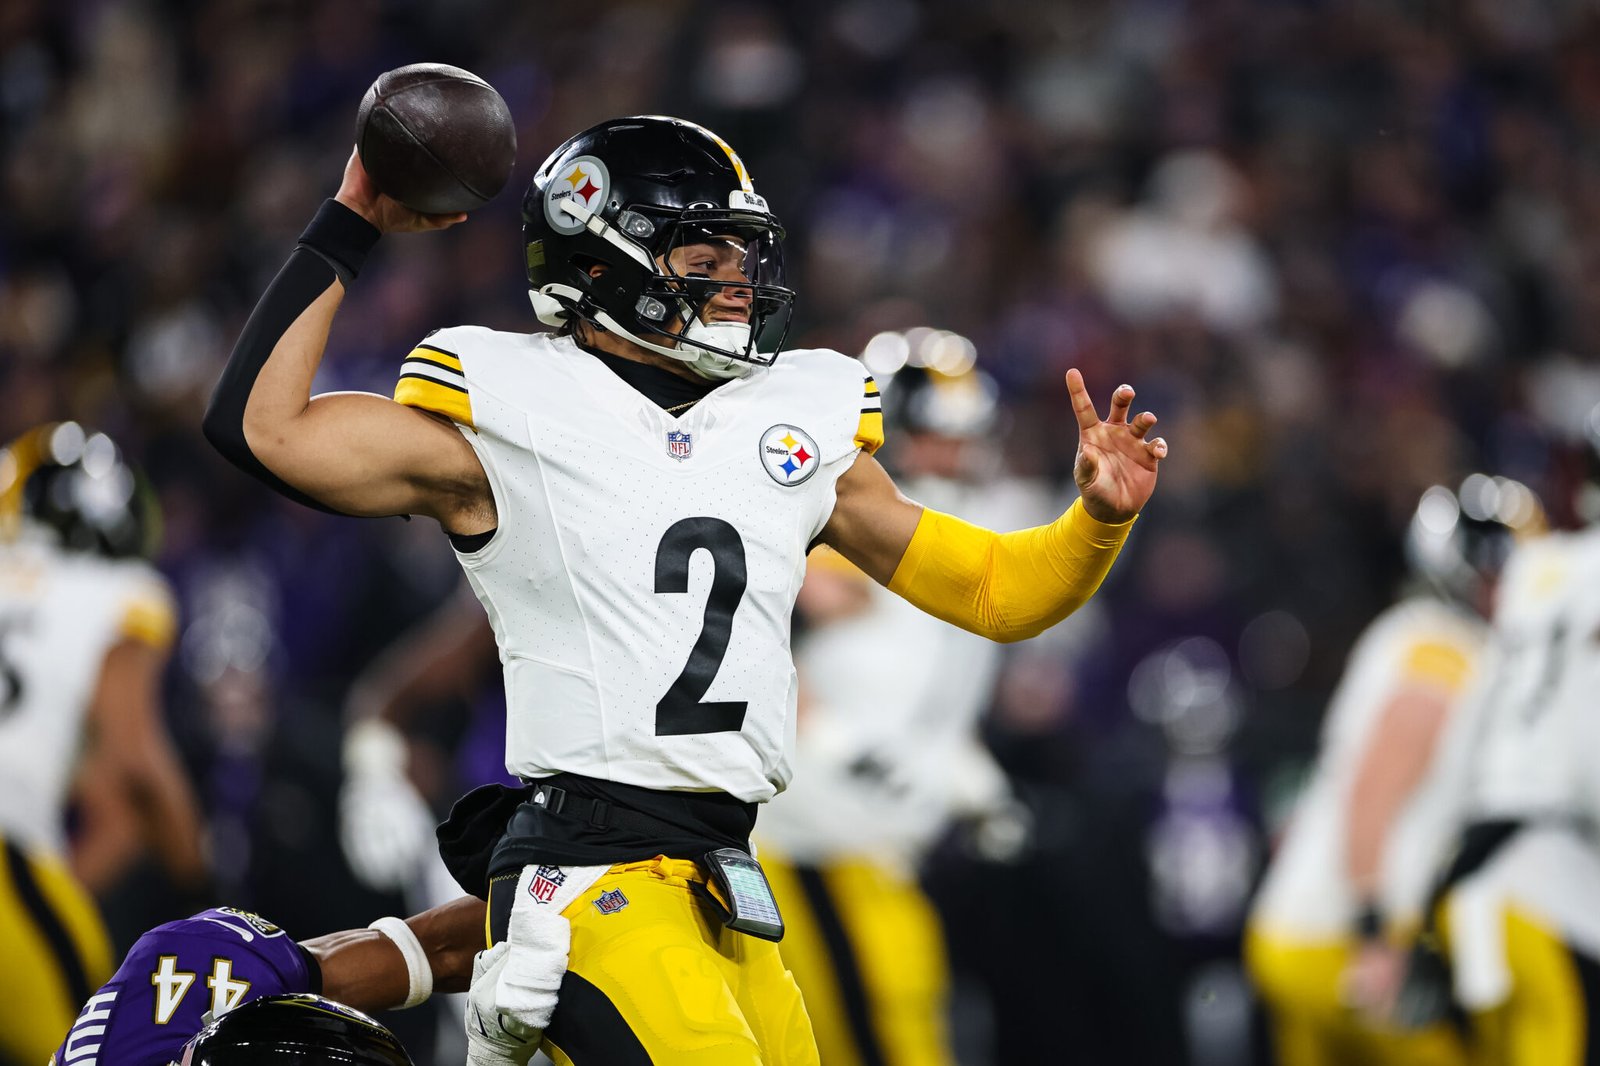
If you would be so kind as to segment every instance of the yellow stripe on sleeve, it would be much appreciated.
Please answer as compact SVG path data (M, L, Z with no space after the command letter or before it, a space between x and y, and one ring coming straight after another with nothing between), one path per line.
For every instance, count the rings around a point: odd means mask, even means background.
M175 606L167 590L154 586L139 589L127 604L119 628L119 636L141 642L163 651L172 645L177 631L177 616Z
M868 377L865 383L864 395L868 397L877 396L881 393L879 387L874 378Z
M463 389L446 385L426 377L406 375L401 377L397 383L393 397L396 402L440 414L470 428L475 428L469 394Z
M882 412L877 410L862 412L854 440L855 444L872 454L884 443L884 429Z
M420 344L409 353L408 359L415 358L441 364L450 369L460 372L462 367L459 357L442 349L425 344Z
M1471 669L1471 662L1467 654L1456 646L1438 641L1421 641L1411 647L1402 665L1402 673L1407 680L1429 682L1442 685L1454 692L1464 688Z

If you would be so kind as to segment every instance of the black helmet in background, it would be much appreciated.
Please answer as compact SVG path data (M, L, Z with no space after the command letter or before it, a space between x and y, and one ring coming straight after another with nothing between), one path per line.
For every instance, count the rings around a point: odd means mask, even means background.
M1437 484L1423 492L1406 534L1406 554L1413 572L1441 595L1479 609L1481 588L1494 582L1517 541L1546 532L1547 526L1544 509L1532 489L1513 479L1474 472L1455 490Z
M321 996L302 994L256 998L206 1025L185 1047L179 1066L415 1066L410 1057L393 1033L367 1015Z
M0 450L0 538L15 538L25 524L50 531L64 548L118 558L152 556L159 533L159 513L154 497L138 471L125 460L115 443L105 434L90 431L73 421L39 425Z

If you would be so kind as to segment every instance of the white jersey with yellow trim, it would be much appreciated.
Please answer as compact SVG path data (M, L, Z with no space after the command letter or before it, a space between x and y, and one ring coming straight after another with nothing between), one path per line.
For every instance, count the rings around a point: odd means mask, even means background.
M164 647L172 640L176 619L172 596L164 579L146 563L62 550L40 531L28 531L18 541L0 544L0 832L30 847L59 851L63 842L62 811L83 742L86 716L108 651L125 637Z
M853 855L915 866L960 810L982 810L1007 798L1011 789L977 734L977 725L991 702L1005 647L932 617L838 559L865 588L868 603L861 611L810 630L796 648L803 696L794 785L761 813L757 839L795 861L811 864ZM1017 529L1045 522L1061 512L1049 495L1030 483L1004 478L979 486L944 479L921 478L902 481L900 490L921 504L999 529Z
M1519 546L1505 567L1499 587L1484 683L1477 695L1481 718L1468 790L1469 815L1478 820L1560 818L1597 813L1591 805L1599 753L1590 744L1600 683L1600 527L1581 532L1551 534Z
M507 770L527 780L566 771L654 789L726 792L744 801L766 801L789 781L797 685L789 646L790 620L808 549L833 512L836 482L863 447L874 450L883 438L877 387L860 363L835 351L788 350L771 366L723 384L677 417L657 406L569 338L456 327L433 334L406 360L395 399L447 414L460 424L489 476L498 509L499 527L486 547L458 556L496 631L508 691Z
M1273 934L1308 938L1343 937L1353 928L1357 903L1349 878L1346 858L1348 817L1356 775L1391 695L1412 680L1444 686L1457 695L1450 720L1442 730L1427 771L1393 823L1382 851L1378 902L1390 918L1402 924L1417 921L1435 870L1460 818L1460 784L1466 747L1458 738L1471 725L1461 710L1488 628L1479 618L1434 598L1420 596L1402 600L1379 615L1359 637L1325 716L1321 748L1310 782L1299 801L1254 906L1254 921Z
M1504 912L1513 908L1588 957L1600 957L1600 851L1593 836L1600 819L1600 722L1595 698L1600 689L1600 526L1580 532L1552 534L1519 546L1503 570L1484 670L1471 702L1474 748L1464 793L1469 821L1515 821L1522 826L1480 869L1456 885L1446 901L1457 999L1470 1009L1486 1009L1504 1001L1516 977L1504 930Z

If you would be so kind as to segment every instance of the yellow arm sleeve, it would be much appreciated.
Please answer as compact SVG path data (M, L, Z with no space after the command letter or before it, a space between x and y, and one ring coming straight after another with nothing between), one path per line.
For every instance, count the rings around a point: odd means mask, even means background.
M1006 643L1035 636L1062 620L1092 597L1112 565L1134 522L1110 525L1094 520L1076 500L1066 513L1049 525L1000 534L926 508L888 588L923 610L961 628Z

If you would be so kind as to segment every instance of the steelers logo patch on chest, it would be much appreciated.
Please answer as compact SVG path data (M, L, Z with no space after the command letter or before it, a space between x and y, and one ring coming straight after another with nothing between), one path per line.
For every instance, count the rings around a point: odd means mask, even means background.
M764 469L779 485L790 486L801 484L812 476L820 465L819 450L813 438L803 430L789 424L778 424L765 431L760 440L759 453Z

